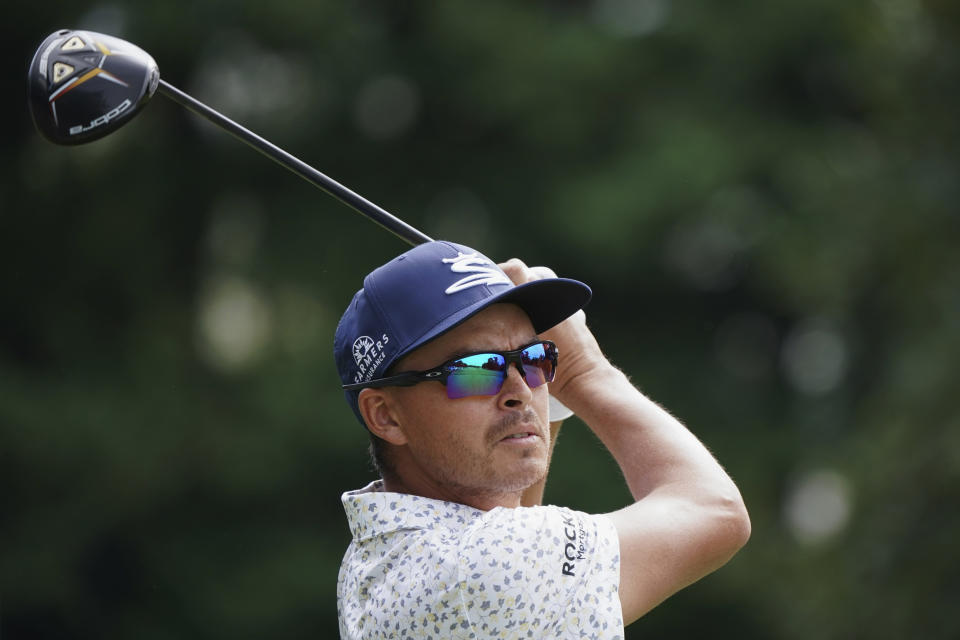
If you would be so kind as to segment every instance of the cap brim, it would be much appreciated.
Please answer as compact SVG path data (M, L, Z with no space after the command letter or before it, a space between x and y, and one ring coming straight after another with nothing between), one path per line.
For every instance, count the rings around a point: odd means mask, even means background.
M546 278L525 283L507 290L497 295L485 298L473 305L466 307L434 326L393 358L393 363L417 348L452 329L489 306L499 303L514 303L526 312L531 321L535 332L539 334L552 328L584 307L592 297L592 291L586 284L577 280L562 278Z

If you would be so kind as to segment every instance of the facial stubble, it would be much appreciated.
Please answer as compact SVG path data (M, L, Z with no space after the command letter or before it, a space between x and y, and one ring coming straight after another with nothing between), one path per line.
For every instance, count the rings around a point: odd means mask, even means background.
M531 407L506 415L486 430L487 455L483 459L479 459L455 437L449 443L448 452L433 471L437 480L452 491L462 496L472 498L492 498L508 494L518 494L543 479L547 472L550 434L549 428ZM500 440L518 425L535 425L541 440L540 446L528 448L521 451L517 462L522 463L535 456L540 458L540 464L532 468L497 469L503 462L495 458L503 453L500 449L505 446Z

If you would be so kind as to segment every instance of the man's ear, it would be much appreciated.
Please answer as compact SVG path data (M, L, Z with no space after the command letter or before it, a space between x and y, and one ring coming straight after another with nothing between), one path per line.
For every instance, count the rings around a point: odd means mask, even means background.
M369 429L373 434L394 445L403 445L407 443L407 438L397 414L392 395L387 390L372 388L364 388L358 396L358 407Z

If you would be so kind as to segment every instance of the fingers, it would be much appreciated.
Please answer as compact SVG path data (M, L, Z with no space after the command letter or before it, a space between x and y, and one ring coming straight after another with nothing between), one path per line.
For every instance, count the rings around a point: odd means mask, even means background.
M514 284L519 285L529 281L529 269L524 262L516 258L512 258L504 262L499 264L500 267L513 282Z
M557 276L555 272L551 269L547 267L543 266L536 266L530 268L531 272L535 274L537 277L532 279L556 278Z
M516 258L512 258L498 265L516 285L540 279L551 278L558 277L552 269L542 266L529 267L522 261Z

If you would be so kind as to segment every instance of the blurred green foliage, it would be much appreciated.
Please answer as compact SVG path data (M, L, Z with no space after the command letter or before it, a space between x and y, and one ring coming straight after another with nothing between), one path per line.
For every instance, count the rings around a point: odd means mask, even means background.
M29 123L21 74L42 38L59 27L92 28L136 42L157 59L164 77L432 235L473 245L495 258L518 256L594 285L590 320L608 354L707 443L741 486L755 525L752 541L726 568L682 592L628 629L628 637L851 638L954 638L960 635L960 509L960 211L960 10L948 0L883 0L678 3L669 0L449 3L158 2L79 4L7 5L1 46L10 65L0 163L0 226L3 312L0 316L0 636L7 638L298 638L336 635L335 581L348 535L338 496L371 480L363 433L342 401L330 351L336 319L367 271L406 248L401 242L161 97L124 130L86 147L57 148L40 139ZM630 499L613 462L580 422L573 419L558 444L547 500L590 511L613 510Z

